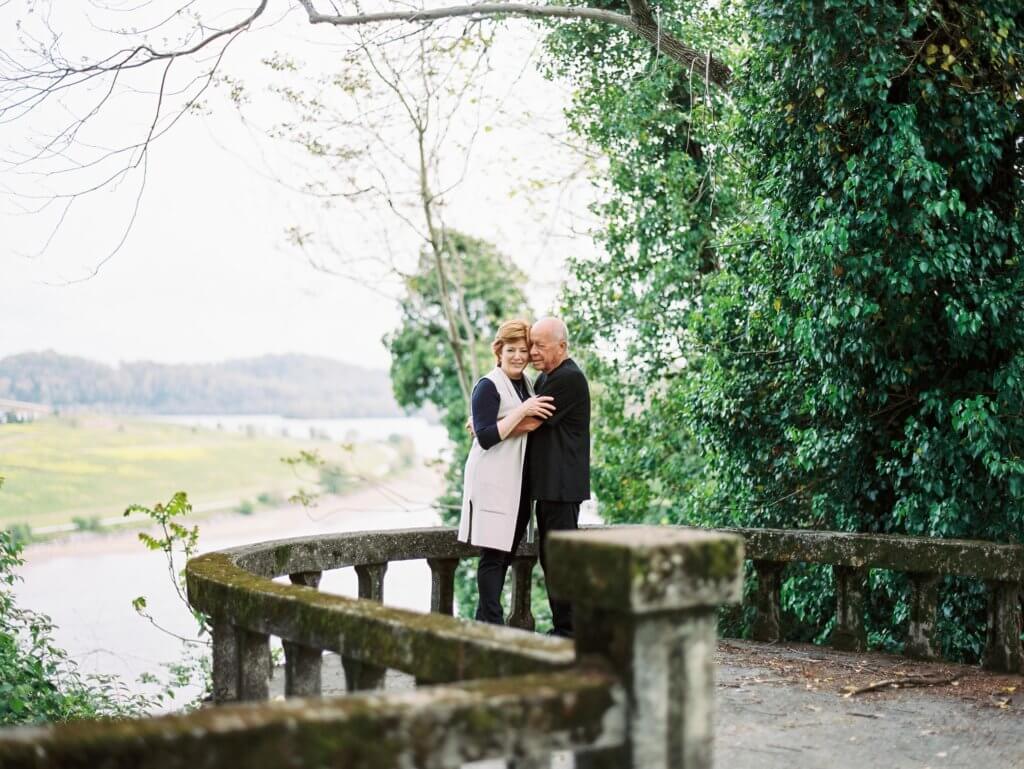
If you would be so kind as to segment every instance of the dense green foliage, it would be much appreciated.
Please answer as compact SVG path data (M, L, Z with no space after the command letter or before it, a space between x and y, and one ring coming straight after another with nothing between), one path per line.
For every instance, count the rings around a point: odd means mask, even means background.
M679 398L693 354L687 331L692 313L698 309L703 282L717 267L719 230L739 207L744 194L735 166L722 153L720 136L732 110L721 92L707 90L700 78L631 35L595 24L562 26L548 40L550 74L570 73L576 94L569 117L572 128L605 157L608 167L595 178L603 201L594 208L604 227L597 233L605 251L597 260L576 262L563 305L576 344L600 354L590 356L586 366L594 388L594 488L607 521L661 520L678 513L679 500L691 497L701 474L691 431L683 424ZM669 30L701 49L724 50L741 18L731 4L693 12L687 3L672 2L659 6L661 22ZM626 11L625 2L608 5Z
M9 531L0 530L0 725L32 724L107 716L111 717L140 715L154 703L149 699L128 694L126 688L115 677L82 674L66 652L55 644L52 637L53 625L48 617L17 606L12 587L19 578L14 571L23 562L21 555L22 546Z
M703 158L680 154L678 133L699 115L680 94L680 80L666 79L657 98L655 80L628 64L628 57L610 58L611 75L587 64L585 52L597 45L630 45L613 33L592 29L556 34L553 56L574 61L595 83L579 90L575 127L610 157L605 258L576 267L579 285L566 299L576 321L607 336L609 320L629 347L593 345L604 365L595 486L616 519L666 518L714 524L775 525L1024 541L1024 323L1024 279L1020 263L1022 169L1018 153L1024 132L1021 98L1024 23L1017 3L1004 0L971 3L777 0L751 0L720 39L716 53L745 53L731 105L721 105L713 133L695 131L700 143L716 142L713 200L703 202L706 217L692 211ZM945 653L974 660L983 640L983 594L978 584L948 581L941 596L940 627ZM798 637L827 634L834 598L827 569L795 569L782 595ZM899 649L907 586L895 574L875 573L868 621L873 644ZM732 13L729 5L707 4L702 13L720 20ZM615 132L632 121L635 138L619 142Z
M0 359L0 397L64 407L71 406L130 413L193 414L278 414L295 417L395 417L401 412L387 394L388 384L384 373L325 358L302 355L272 355L207 364L165 364L150 362L126 362L117 367L50 351L13 355Z

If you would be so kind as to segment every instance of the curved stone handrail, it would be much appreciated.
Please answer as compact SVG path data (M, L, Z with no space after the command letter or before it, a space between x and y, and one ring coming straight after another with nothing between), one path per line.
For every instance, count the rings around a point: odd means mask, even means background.
M813 530L736 528L719 530L737 533L745 538L748 558L788 562L811 562L843 566L876 568L911 573L922 573L972 577L986 580L1024 582L1024 546L973 540Z
M574 605L577 643L435 614L428 615L381 606L386 561L426 557L436 579L449 592L457 558L470 553L447 529L354 533L265 543L201 556L188 562L186 576L190 603L213 616L216 699L266 700L270 633L283 638L286 657L286 696L319 693L319 664L325 649L339 651L359 689L379 684L381 666L402 668L417 675L417 690L276 703L255 702L136 722L60 726L0 733L0 766L39 769L101 765L112 769L252 766L360 766L369 769L457 769L466 760L511 756L516 767L532 766L554 748L579 752L577 766L640 769L710 769L716 609L724 602L737 601L741 593L742 539L729 534L623 527L617 531L554 533L549 540L551 590ZM321 570L354 565L360 577L360 600L316 592ZM435 589L431 604L450 610L450 603ZM453 682L418 688L422 680ZM288 573L292 585L272 580ZM518 561L533 566L526 550Z
M354 566L359 574L361 598L382 601L384 572L389 561L426 559L432 570L432 612L451 615L454 569L460 559L476 556L477 550L457 541L453 528L437 528L347 533L273 541L210 554L191 561L187 572L192 603L224 624L279 636L302 647L326 649L344 654L353 677L359 676L355 663L363 663L367 686L376 686L385 666L400 669L426 681L452 681L472 678L489 669L511 674L564 667L572 661L569 649L548 638L508 636L504 629L465 623L450 625L444 620L336 596L318 595L299 610L285 608L294 588L266 582L287 574L300 584L322 571ZM1024 578L1024 550L1022 546L979 541L824 531L738 528L719 530L742 536L757 574L755 640L774 641L781 637L780 591L784 567L791 562L823 563L834 567L838 600L833 645L840 649L861 650L867 646L863 623L867 573L872 567L907 572L913 593L909 620L907 654L928 659L937 656L934 636L938 580L946 574L984 579L990 591L985 667L1013 671L1024 668L1024 657L1019 640L1021 622L1018 598ZM536 545L524 542L515 557L512 627L533 628L529 593Z
M443 683L413 692L388 692L343 698L250 703L141 722L60 726L0 733L0 766L41 769L99 765L128 769L280 763L304 767L347 764L389 769L413 765L454 769L467 760L507 755L529 762L556 748L578 751L577 766L658 769L708 769L711 765L711 707L717 606L740 599L742 559L751 559L757 576L755 636L779 636L779 590L785 565L797 561L831 564L837 580L836 645L860 648L868 568L887 568L909 573L912 587L911 642L931 653L937 580L946 573L985 579L990 594L987 665L1016 671L1021 665L1019 597L1024 570L1024 548L1015 545L835 532L747 529L708 531L682 528L613 526L599 532L557 533L550 538L548 588L574 605L577 644L451 617L454 575L459 559L476 555L447 528L352 533L266 542L191 559L185 571L190 602L213 617L215 701L268 699L269 635L284 639L286 696L319 695L322 651L340 652L349 689L379 688L386 666L410 672L422 683ZM382 606L386 568L389 561L426 559L432 574L431 615ZM514 623L528 628L533 545L525 545L514 557ZM359 600L316 591L321 571L353 566L359 578ZM273 581L288 574L291 584Z
M185 572L190 605L213 617L215 636L215 688L239 666L243 669L261 666L267 636L273 635L288 643L307 649L332 651L344 656L350 676L360 677L353 662L379 670L390 668L411 674L421 681L446 682L493 676L510 676L569 667L574 662L573 644L561 639L453 618L443 613L426 614L382 605L384 570L389 561L421 559L454 562L477 551L456 541L454 529L437 528L368 532L351 532L328 536L278 540L211 553L190 559ZM377 568L360 574L360 599L318 592L303 582L303 576L351 566ZM263 699L265 684L243 673L237 686L221 685L222 699ZM449 569L435 568L435 594L452 592L455 564ZM288 574L297 584L282 584L272 579ZM373 688L378 682L371 674L366 686L354 684L351 688ZM298 694L318 693L319 685ZM239 653L257 659L237 661Z

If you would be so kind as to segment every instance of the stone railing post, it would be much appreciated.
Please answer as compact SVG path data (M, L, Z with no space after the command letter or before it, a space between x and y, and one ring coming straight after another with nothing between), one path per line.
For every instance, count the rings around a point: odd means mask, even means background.
M988 591L987 624L987 639L983 662L983 667L989 670L1024 673L1024 650L1021 643L1022 622L1020 600L1022 586L1019 582L995 580L985 580Z
M830 639L833 648L845 651L865 651L867 644L864 617L868 569L862 566L833 565L836 591L836 624Z
M781 639L781 589L786 562L754 560L753 563L757 578L755 601L756 614L752 630L752 638L757 641L773 643Z
M211 627L212 645L212 668L213 700L216 705L239 700L239 668L238 641L235 627L228 620L213 618Z
M907 574L910 582L909 621L905 652L907 656L923 659L931 659L937 656L934 641L936 623L938 588L941 579L940 575L929 573L914 572Z
M428 558L427 562L432 574L431 605L431 612L452 615L454 611L454 585L455 573L459 564L459 559L445 558Z
M269 639L268 635L235 627L238 650L238 699L242 701L260 701L268 699L271 670L271 659Z
M282 640L285 657L285 697L306 696L318 696L321 692L323 651L286 640ZM289 578L293 584L306 586L317 589L321 578L321 571L290 573Z
M535 620L532 614L532 574L536 560L534 556L514 557L512 564L513 580L511 602L511 610L507 622L509 626L531 631L535 629Z
M347 690L351 692L362 690L382 688L387 669L342 655L342 664L345 675ZM383 602L384 590L384 580L388 565L385 561L384 563L360 565L354 567L358 578L358 594L361 599Z
M548 544L549 562L548 585L554 596L573 601L578 662L608 664L623 680L627 702L627 743L620 754L578 755L577 766L616 766L625 769L709 769L712 765L712 727L714 704L713 657L716 647L716 611L721 604L741 600L744 550L742 537L723 533L651 527L552 533Z

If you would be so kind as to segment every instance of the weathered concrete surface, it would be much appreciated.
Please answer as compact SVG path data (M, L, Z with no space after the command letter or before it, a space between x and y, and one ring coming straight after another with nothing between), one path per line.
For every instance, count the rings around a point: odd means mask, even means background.
M716 716L714 764L718 769L924 769L1024 768L1024 676L991 675L974 667L915 662L887 655L844 653L821 647L792 644L761 644L728 639L719 643L716 671ZM933 675L963 674L958 686L896 690L844 698L840 688L899 676L898 672ZM324 662L324 693L345 693L345 683L337 655L326 655ZM412 689L412 678L389 671L385 689ZM572 760L557 753L550 769L572 769ZM503 761L473 763L473 769L506 769ZM272 695L282 695L282 676L279 670L272 685Z
M715 738L715 766L724 769L864 769L878 767L889 769L977 769L981 767L1024 768L1024 676L993 675L975 668L945 664L914 662L889 655L845 653L807 645L765 645L727 639L719 645L716 692L718 714ZM842 686L858 686L899 676L898 672L940 677L963 674L958 686L901 689L843 697Z
M619 766L640 769L711 769L713 736L712 706L714 695L712 656L715 650L716 612L723 603L738 601L742 594L743 542L738 536L723 533L646 526L572 532L553 532L547 541L548 555L547 585L550 593L573 602L576 655L581 662L600 657L621 678L627 697L627 740L623 750L613 757L602 757L600 767Z
M406 692L331 698L289 699L281 702L212 707L184 715L101 723L77 722L55 726L14 728L0 732L0 765L6 769L221 769L234 766L250 769L326 769L331 766L358 769L456 769L468 760L510 755L527 757L560 749L585 746L612 747L621 745L625 737L624 693L614 677L599 671L573 671L515 678L492 679Z
M1024 582L1024 546L983 541L873 534L858 534L832 531L737 528L721 530L734 532L745 538L747 558L776 561L812 562L855 567L867 566L905 572L949 574L1015 582Z
M743 540L738 536L697 529L643 526L639 527L615 527L553 533L548 544L549 558L547 581L552 595L598 609L636 614L713 606L740 600L742 593Z
M318 592L301 585L285 585L248 572L233 563L231 556L223 552L203 555L189 561L187 572L189 599L192 605L257 634L276 636L307 647L335 651L369 664L402 669L426 680L441 682L479 678L488 675L515 675L569 667L573 662L573 646L562 640L499 626L471 622L440 614L424 614L382 605L376 602ZM295 571L312 570L301 563Z

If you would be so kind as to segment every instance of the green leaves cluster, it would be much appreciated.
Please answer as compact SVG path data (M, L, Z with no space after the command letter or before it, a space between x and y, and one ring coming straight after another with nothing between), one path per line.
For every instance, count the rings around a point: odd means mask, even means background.
M699 77L631 35L594 24L560 25L547 41L549 75L569 77L576 91L569 117L571 126L601 158L594 179L600 201L593 210L603 224L597 235L604 253L594 260L577 260L562 305L576 345L596 353L585 362L594 397L594 487L606 519L663 521L678 513L679 501L697 493L701 470L692 432L684 423L680 405L687 374L696 354L688 331L691 315L699 309L705 279L717 269L722 229L735 218L747 193L721 140L736 112L723 93L707 88ZM727 56L744 13L737 3L696 4L674 1L657 6L663 27L694 46ZM625 2L608 4L612 10L629 12Z
M0 530L0 725L35 724L105 716L116 717L141 715L154 705L153 700L128 693L126 688L116 677L82 674L75 663L53 640L53 625L48 616L19 607L13 593L13 587L20 578L15 571L22 563L22 545L10 531Z
M610 186L604 259L576 266L579 285L566 298L577 323L601 330L590 341L603 362L597 482L616 519L662 518L714 524L806 527L1014 541L1024 540L1024 276L1021 271L1022 67L1024 23L1018 3L1003 0L964 3L813 0L748 0L719 45L744 57L732 103L717 108L718 121L696 138L704 146L715 145L714 205L691 209L701 162L666 151L665 113L678 112L677 126L692 124L696 113L676 95L691 84L683 72L652 95L653 79L616 62L607 88L580 89L576 129L608 154ZM978 585L951 580L943 589L940 622L946 654L976 659L983 630L983 592ZM826 631L833 604L828 573L809 567L794 574L783 594L798 636L815 637ZM908 588L900 576L875 575L869 631L875 644L899 649ZM596 45L586 29L574 41L580 51ZM586 68L563 49L556 35L555 55ZM690 482L667 476L692 469ZM634 134L632 141L617 137L620 125ZM601 45L625 44L612 32ZM719 15L718 4L705 5L704 14Z

